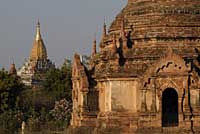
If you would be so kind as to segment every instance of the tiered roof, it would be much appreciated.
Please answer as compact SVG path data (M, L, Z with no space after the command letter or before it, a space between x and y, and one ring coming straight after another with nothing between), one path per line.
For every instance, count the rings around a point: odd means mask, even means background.
M104 34L100 43L100 52L99 52L92 56L90 63L90 69L93 73L93 77L98 78L108 77L141 76L146 70L148 68L162 57L167 54L168 47L171 47L174 53L181 56L185 61L192 59L196 59L200 48L200 0L189 0L185 1L181 0L168 0L170 1L162 0L129 0L126 6L117 16L109 28L108 33ZM105 32L105 25L103 30Z

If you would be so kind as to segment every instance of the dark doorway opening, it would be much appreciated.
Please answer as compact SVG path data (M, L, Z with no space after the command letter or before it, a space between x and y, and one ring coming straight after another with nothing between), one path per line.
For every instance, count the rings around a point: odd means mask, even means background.
M162 98L162 127L169 127L178 126L178 95L175 89L171 88L167 88L163 93Z

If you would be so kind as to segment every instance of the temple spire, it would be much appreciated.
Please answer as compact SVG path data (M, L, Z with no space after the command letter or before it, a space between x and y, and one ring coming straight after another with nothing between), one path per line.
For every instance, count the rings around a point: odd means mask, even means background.
M17 71L15 65L13 57L12 59L12 64L10 66L9 74L12 75L16 75L17 73Z
M30 59L33 61L37 61L35 60L41 59L46 60L47 58L47 53L45 45L41 36L40 27L40 23L38 20L36 28L36 33L35 38L33 44L32 51L31 49Z
M107 33L106 25L105 18L104 18L103 31L102 37L104 37L102 38L106 37Z
M97 53L96 50L96 34L94 35L93 46L93 54L92 52L93 55Z
M40 25L40 23L38 19L36 30L36 38L35 39L36 41L41 40Z

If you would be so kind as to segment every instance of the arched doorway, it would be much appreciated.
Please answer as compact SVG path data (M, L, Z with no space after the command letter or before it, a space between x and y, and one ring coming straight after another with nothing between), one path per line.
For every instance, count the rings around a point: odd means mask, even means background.
M162 127L169 127L178 126L178 95L175 89L171 88L167 88L167 90L166 88L162 95Z

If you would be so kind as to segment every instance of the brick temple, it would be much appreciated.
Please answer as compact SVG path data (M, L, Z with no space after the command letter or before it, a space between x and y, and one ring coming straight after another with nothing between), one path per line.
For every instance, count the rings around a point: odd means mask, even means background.
M113 133L117 134L152 133L200 133L200 67L200 0L128 0L127 4L115 18L108 30L106 28L106 24L104 24L102 38L99 44L99 51L96 50L96 41L94 41L93 50L88 67L86 67L82 62L80 55L76 54L74 56L72 71L73 91L73 111L72 115L71 126L75 129L90 128L87 133Z

